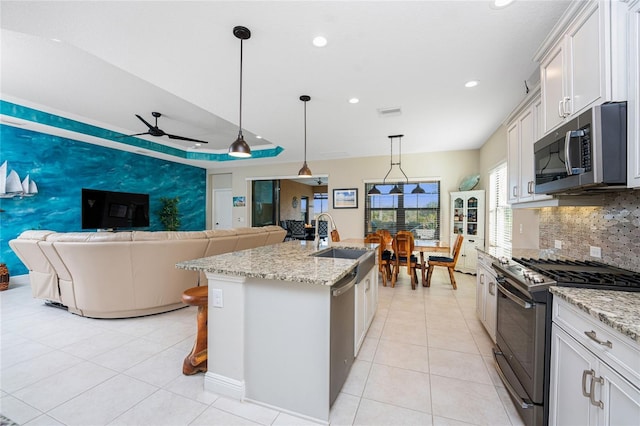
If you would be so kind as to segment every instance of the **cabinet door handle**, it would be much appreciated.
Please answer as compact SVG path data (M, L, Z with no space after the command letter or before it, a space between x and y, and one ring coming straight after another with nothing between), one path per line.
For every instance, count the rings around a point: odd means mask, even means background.
M534 193L533 186L534 182L532 181L528 181L527 186L529 195Z
M565 97L564 97L562 102L563 108L562 107L563 113L563 117L567 117L567 116L571 115L571 109L567 107L567 105L571 105L571 98L567 96Z
M558 115L560 118L564 118L563 111L563 105L564 99L563 99L558 102Z
M598 407L602 409L604 408L604 403L601 401L596 401L594 397L595 389L595 384L598 383L602 385L604 384L604 378L602 377L597 377L593 374L589 392L589 399L591 404ZM592 369L591 371L592 373L594 373Z
M582 385L581 387L583 396L591 399L592 386L593 382L593 377L595 373L594 370L583 370L582 379ZM590 388L591 389L588 393L586 383L587 376L591 376L592 378Z
M483 285L485 284L484 279L484 273L481 273L480 276L480 284Z
M514 186L512 192L513 197L517 197L517 186Z
M585 331L584 334L592 340L599 344L600 345L605 346L609 348L612 348L612 342L607 340L608 341L603 341L597 338L596 331L592 330L588 332Z
M491 281L490 283L489 281L489 294L493 296L493 295L497 294L495 292L495 282Z

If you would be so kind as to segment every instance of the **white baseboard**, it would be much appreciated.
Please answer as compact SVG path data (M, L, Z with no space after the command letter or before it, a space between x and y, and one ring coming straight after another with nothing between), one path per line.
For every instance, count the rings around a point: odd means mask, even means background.
M204 380L204 389L208 391L234 398L242 401L245 397L245 382L233 379L210 372L206 372Z

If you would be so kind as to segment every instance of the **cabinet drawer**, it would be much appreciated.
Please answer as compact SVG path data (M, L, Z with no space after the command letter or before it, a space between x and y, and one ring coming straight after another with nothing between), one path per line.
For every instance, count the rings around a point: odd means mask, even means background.
M608 364L621 375L640 388L640 346L612 328L589 316L589 315L554 295L553 304L553 322L557 324L584 346ZM590 338L586 333L592 334Z

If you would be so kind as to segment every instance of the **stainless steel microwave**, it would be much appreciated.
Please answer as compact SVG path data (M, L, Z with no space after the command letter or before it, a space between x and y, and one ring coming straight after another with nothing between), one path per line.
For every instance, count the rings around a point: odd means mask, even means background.
M535 193L542 194L582 193L592 189L619 187L626 187L627 169L627 102L610 102L591 108L534 143Z

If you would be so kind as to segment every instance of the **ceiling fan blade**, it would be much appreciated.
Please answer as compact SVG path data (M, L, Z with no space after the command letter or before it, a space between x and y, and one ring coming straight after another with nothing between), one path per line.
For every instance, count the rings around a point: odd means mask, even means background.
M148 135L151 133L147 132L142 132L144 133L139 133L130 135L126 135L130 137L142 135Z
M136 114L135 114L137 118L143 122L149 129L154 128L154 126L153 126L149 123L143 118L140 115Z
M191 138L180 136L168 134L166 134L170 139L174 139L188 141L200 143L208 143L207 141L199 140Z

